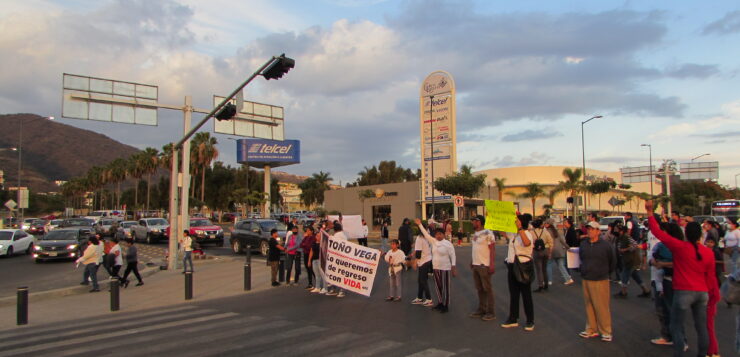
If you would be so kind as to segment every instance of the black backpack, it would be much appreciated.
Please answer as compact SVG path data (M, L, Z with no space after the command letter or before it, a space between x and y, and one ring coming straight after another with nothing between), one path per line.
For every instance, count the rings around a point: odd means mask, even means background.
M537 237L534 242L534 246L533 247L535 251L540 251L545 250L546 247L545 244L544 240L540 238L542 234L543 231L540 231L540 233Z

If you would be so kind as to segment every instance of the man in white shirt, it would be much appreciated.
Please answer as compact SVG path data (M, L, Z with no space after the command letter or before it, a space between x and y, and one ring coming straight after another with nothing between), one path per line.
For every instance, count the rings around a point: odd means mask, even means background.
M432 272L432 248L429 242L421 235L416 237L414 248L415 252L416 263L418 268L418 293L416 299L412 300L412 304L429 307L433 306L429 285L429 276Z
M451 242L445 239L444 230L440 229L435 229L433 238L423 226L420 219L416 219L415 222L425 239L429 242L432 247L432 264L438 299L438 303L434 309L442 313L448 312L450 296L449 290L450 284L450 273L453 277L457 276L455 252L454 247Z
M332 226L334 231L334 233L331 237L336 240L345 241L349 241L346 235L343 231L343 227L339 221L334 221ZM345 293L344 290L333 285L329 284L329 292L325 295L332 296L336 295L339 299L345 297Z
M470 219L473 225L474 231L472 239L472 258L471 269L473 272L475 286L478 293L479 302L478 309L469 315L471 318L480 318L485 321L490 321L495 319L494 301L494 294L492 289L491 278L495 271L494 265L495 259L495 238L490 230L484 229L485 219L481 214Z
M363 218L362 221L362 232L361 230L362 236L363 237L358 239L358 244L359 244L366 247L368 246L368 241L369 229L365 220Z

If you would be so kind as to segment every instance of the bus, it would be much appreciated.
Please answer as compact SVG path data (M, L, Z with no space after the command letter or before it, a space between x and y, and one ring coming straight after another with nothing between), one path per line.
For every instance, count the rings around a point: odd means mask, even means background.
M723 200L721 201L716 201L712 203L712 216L723 216L737 221L740 216L740 200Z

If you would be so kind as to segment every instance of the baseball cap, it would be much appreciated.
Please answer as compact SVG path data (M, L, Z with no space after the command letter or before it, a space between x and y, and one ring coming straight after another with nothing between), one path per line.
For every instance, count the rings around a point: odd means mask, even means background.
M471 221L480 221L483 225L485 222L485 217L481 215L476 215L471 218Z
M596 229L600 229L600 224L596 222L590 222L587 224L587 228L588 227Z

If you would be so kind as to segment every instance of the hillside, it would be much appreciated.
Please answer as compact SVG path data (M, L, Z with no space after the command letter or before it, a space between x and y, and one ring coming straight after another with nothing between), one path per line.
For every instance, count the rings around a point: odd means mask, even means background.
M17 148L19 136L19 121L23 121L22 186L27 186L34 192L54 192L59 190L54 181L59 180L67 180L73 177L85 174L91 167L105 164L117 158L127 158L139 149L122 144L104 135L64 124L33 114L9 114L0 116L0 149ZM18 152L9 150L0 150L0 170L4 171L6 186L17 186Z

